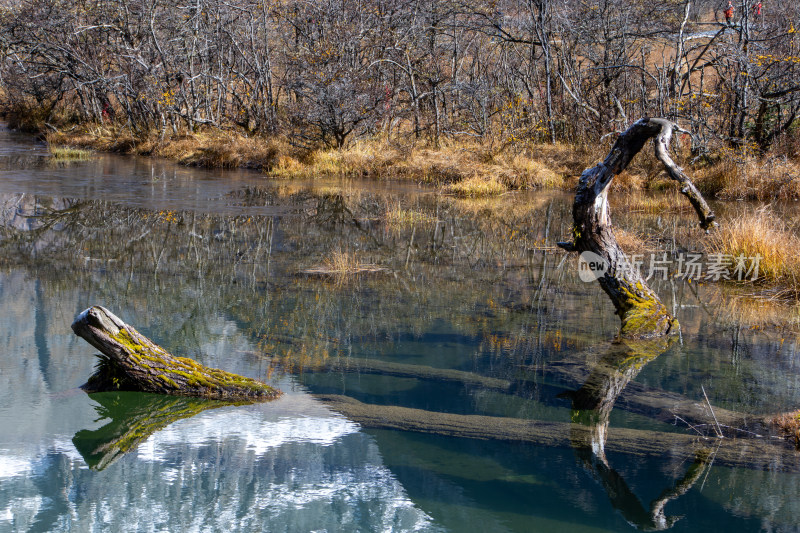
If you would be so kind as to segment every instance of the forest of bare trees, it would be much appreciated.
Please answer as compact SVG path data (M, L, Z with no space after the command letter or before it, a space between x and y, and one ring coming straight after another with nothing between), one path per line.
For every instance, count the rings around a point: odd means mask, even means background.
M4 111L48 121L115 121L136 134L159 132L161 136L208 126L265 135L284 134L298 146L342 146L353 139L374 136L418 138L436 145L444 138L476 138L504 144L520 139L542 142L588 143L643 116L663 116L678 120L694 133L692 148L698 156L718 146L743 147L764 153L786 138L796 125L800 101L800 7L794 2L739 0L729 21L723 13L727 2L703 0L495 0L491 1L437 0L20 0L0 9L0 70Z

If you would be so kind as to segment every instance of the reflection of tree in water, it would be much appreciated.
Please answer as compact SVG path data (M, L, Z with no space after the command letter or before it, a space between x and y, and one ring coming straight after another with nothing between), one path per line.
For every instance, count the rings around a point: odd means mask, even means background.
M609 497L613 506L620 511L627 521L641 530L661 530L670 528L678 518L665 516L665 507L668 502L685 494L700 477L709 464L710 449L698 448L694 460L683 477L672 487L666 489L646 508L619 473L609 465L605 450L610 415L617 399L630 381L634 379L649 362L664 353L673 341L672 337L645 341L624 341L612 345L608 352L592 367L590 375L577 391L571 392L573 425L570 436L570 440L577 456L583 465L602 485Z
M206 410L232 405L226 402L156 394L133 392L101 392L89 395L97 403L95 409L100 419L109 419L106 424L96 430L81 430L73 437L73 443L91 469L103 470L121 456L133 450L142 442L155 432L178 420L191 417Z
M494 212L477 204L426 196L398 198L376 194L314 194L302 189L295 191L249 190L231 195L231 202L246 208L270 207L282 212L278 215L213 216L190 212L152 212L105 202L50 201L46 198L24 197L21 210L37 214L32 227L1 226L0 248L2 265L31 264L60 272L65 284L84 286L124 282L107 292L121 296L138 310L147 309L146 292L175 293L174 298L164 298L164 314L186 315L187 298L179 292L203 293L198 307L216 300L224 309L232 305L238 319L252 326L266 350L302 340L313 352L349 350L349 340L374 338L376 328L396 337L396 331L424 332L432 319L415 311L420 308L436 308L453 323L463 323L465 316L469 332L494 329L518 309L540 304L547 289L549 272L538 264L542 254L534 258L534 250L543 243L548 230L548 212L554 229L565 214L541 201L526 206L516 202ZM383 280L360 278L339 288L318 280L306 280L295 275L343 248L400 274ZM356 310L370 304L369 316L341 315L342 305ZM567 312L549 308L548 322L563 320ZM357 300L379 289L383 297L374 301ZM508 270L484 269L485 265L506 265ZM116 279L98 278L97 274L116 273ZM269 319L279 315L286 317L286 325ZM304 319L311 310L318 315L314 321Z

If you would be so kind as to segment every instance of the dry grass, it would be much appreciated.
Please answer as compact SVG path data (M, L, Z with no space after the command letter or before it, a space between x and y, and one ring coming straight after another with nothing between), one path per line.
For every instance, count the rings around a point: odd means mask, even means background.
M274 139L265 139L257 137L249 137L229 132L208 132L196 134L177 136L160 143L155 143L150 152L156 155L176 160L181 164L213 168L247 168L268 170L275 166L281 152L287 150L286 146Z
M45 136L49 145L68 145L105 152L130 153L141 153L136 150L137 142L129 131L107 125L85 124L79 127L73 128L68 131L60 131L50 132Z
M157 132L136 136L124 129L110 125L87 124L67 132L52 132L47 135L48 142L52 144L67 144L100 151L159 156L174 160L184 165L214 168L251 168L268 170L276 164L281 153L288 150L287 145L278 140L244 136L234 132L208 130L195 133L160 137Z
M733 217L721 224L721 227L711 234L707 246L711 252L727 254L735 258L742 255L748 258L760 256L758 279L783 285L796 294L800 289L800 239L786 225L783 221L766 207L753 212L747 212Z
M619 227L614 227L614 235L619 245L626 254L640 254L654 249L650 246L648 246L646 239L641 235L635 232L626 230Z
M525 151L527 157L538 162L545 167L550 169L557 174L574 179L574 183L577 183L577 179L584 170L595 165L606 156L610 145L606 146L600 144L596 145L570 145L562 143L542 144L529 146Z
M722 149L714 162L696 170L694 178L701 191L705 194L723 199L736 199L768 201L777 199L786 200L800 198L800 163L785 157L773 157L759 158L749 149Z
M347 148L316 150L309 153L283 154L278 158L277 164L270 171L270 176L285 178L313 178L334 176L339 177L378 177L394 164L400 157L400 151L395 147L378 143L364 141L351 144Z
M779 415L773 418L772 421L778 428L781 433L789 440L793 440L796 447L800 450L800 410Z
M463 198L481 198L499 196L508 190L506 186L492 177L484 178L476 176L446 185L444 190L448 193Z
M303 274L314 276L332 276L338 278L343 278L354 275L368 273L376 273L385 272L386 269L373 263L366 263L361 261L356 254L345 251L333 251L325 259L322 264L303 271Z
M624 209L625 213L636 213L657 214L672 213L680 211L692 211L690 201L673 190L665 193L661 192L656 194L633 191L622 194L610 196L610 201L614 210Z
M334 251L323 261L329 271L337 273L349 273L357 271L362 268L362 264L358 259L355 254L341 251Z
M282 156L270 172L271 176L287 178L314 178L330 176L387 179L399 179L443 187L452 194L465 197L480 197L497 195L507 190L541 188L558 188L564 186L563 174L553 169L541 160L509 151L494 152L490 147L475 143L447 143L436 149L409 144L399 144L376 140L356 142L345 148L318 150L307 154L290 157Z
M518 189L545 188L559 188L564 186L565 182L563 174L556 171L549 167L545 162L521 155L503 158L501 166L506 170L500 174L500 178L509 188Z
M51 146L48 147L51 155L51 159L57 161L86 161L92 159L92 152L87 150L80 149L64 146Z

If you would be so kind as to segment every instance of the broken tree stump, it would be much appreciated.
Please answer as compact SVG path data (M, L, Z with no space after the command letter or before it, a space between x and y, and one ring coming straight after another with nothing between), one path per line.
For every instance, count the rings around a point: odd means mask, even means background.
M580 177L573 206L573 241L558 243L564 249L577 252L583 256L588 252L591 262L603 262L603 270L598 269L597 280L612 302L621 321L620 338L652 338L676 332L679 326L676 318L671 315L654 291L649 288L638 270L631 265L617 241L613 232L608 201L608 192L614 176L622 172L649 139L654 139L656 157L662 162L669 176L680 184L680 192L687 197L698 215L700 226L707 230L715 224L715 215L686 174L670 158L668 149L673 131L684 131L671 121L658 118L644 118L637 121L619 136L605 160L584 171Z
M88 392L119 390L136 391L234 401L250 400L255 401L274 399L281 395L280 391L257 380L202 365L191 359L173 356L102 306L94 306L79 314L72 326L73 331L101 352L100 361L95 372L83 387Z

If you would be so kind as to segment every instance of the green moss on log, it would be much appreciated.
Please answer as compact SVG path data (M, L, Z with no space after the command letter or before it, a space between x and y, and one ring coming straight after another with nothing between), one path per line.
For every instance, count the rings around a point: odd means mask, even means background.
M102 352L100 363L84 387L91 391L126 390L230 400L266 400L278 397L282 392L257 380L203 365L191 359L172 355L104 308L95 306L81 313L72 325L73 331Z

